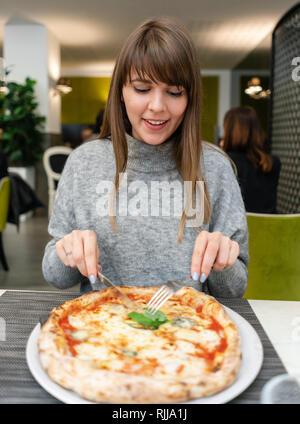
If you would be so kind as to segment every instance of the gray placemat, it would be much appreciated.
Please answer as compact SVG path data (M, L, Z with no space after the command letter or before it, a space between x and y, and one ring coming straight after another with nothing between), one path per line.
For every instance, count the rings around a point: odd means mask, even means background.
M38 322L40 316L68 300L78 297L78 293L63 292L6 291L0 298L0 325L5 323L5 340L3 340L3 327L0 336L0 403L61 403L49 394L35 381L28 368L25 355L26 343L31 332ZM264 350L264 360L262 368L258 376L248 389L229 403L259 403L261 390L268 380L274 376L287 372L247 300L243 299L218 299L221 303L232 309L243 317L254 327L262 342Z

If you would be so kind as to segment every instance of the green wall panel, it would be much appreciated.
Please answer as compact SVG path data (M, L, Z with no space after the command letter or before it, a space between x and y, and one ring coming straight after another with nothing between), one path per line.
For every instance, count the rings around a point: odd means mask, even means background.
M106 104L111 78L89 77L73 77L68 79L70 79L73 89L71 93L62 97L61 120L63 124L94 124L96 120L96 117L99 112Z
M214 142L214 129L218 122L218 105L219 83L219 76L202 76L203 91L202 106L202 117L201 121L202 135L202 139L207 141Z

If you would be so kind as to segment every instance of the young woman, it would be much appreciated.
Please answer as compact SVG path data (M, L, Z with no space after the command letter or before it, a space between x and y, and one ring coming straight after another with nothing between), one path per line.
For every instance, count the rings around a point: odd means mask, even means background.
M247 212L266 213L276 213L277 188L281 164L279 158L268 154L265 147L266 138L261 126L257 115L254 109L250 107L236 107L229 110L226 114L224 120L224 138L221 143L221 147L231 158L237 167L238 177L246 210Z
M44 277L57 288L66 288L81 283L81 292L90 290L100 265L104 274L118 285L160 285L171 279L181 281L191 276L193 286L200 289L200 282L206 281L209 292L215 296L242 296L246 288L248 257L248 237L245 211L239 187L229 160L219 151L201 142L200 126L201 108L201 78L195 48L188 34L179 24L168 18L147 20L130 35L119 54L114 70L99 140L86 143L74 150L67 161L59 185L49 226L49 233L53 238L46 246L43 262ZM183 202L182 196L188 186Z

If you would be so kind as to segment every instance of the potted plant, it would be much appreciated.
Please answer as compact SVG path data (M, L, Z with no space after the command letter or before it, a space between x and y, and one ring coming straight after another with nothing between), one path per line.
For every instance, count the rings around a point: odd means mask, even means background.
M43 154L43 148L44 136L41 131L46 118L38 115L36 111L38 104L35 99L34 88L36 81L26 77L25 84L21 84L14 82L7 82L5 92L0 92L0 128L2 129L1 140L0 139L2 150L6 155L10 166L33 167Z

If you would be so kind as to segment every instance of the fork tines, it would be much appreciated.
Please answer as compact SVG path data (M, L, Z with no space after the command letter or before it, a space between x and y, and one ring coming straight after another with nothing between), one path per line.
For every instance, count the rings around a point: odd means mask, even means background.
M151 314L155 314L164 303L172 296L173 292L171 289L164 285L155 294L150 300L146 306L146 310Z

